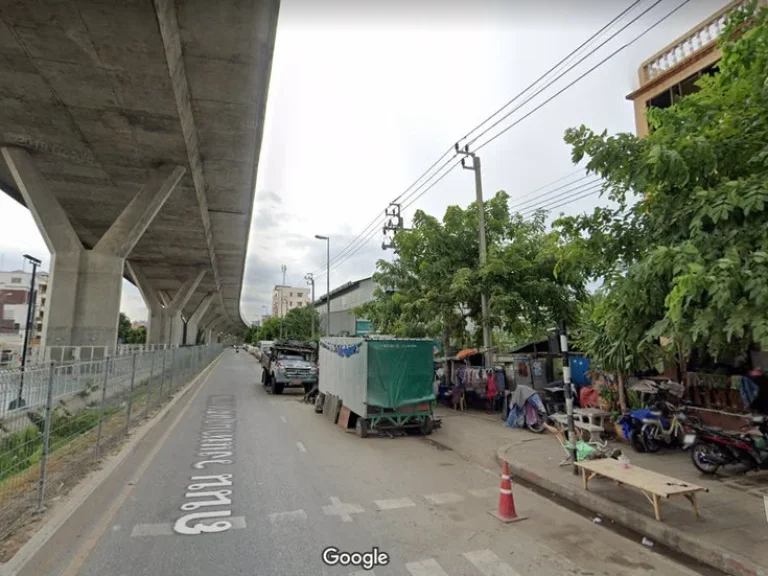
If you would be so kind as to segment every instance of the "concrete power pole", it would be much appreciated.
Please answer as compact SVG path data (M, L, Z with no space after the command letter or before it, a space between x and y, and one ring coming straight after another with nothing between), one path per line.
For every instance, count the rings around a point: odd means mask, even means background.
M315 336L315 313L314 309L315 293L315 286L314 277L312 273L307 273L305 276L305 280L310 284L311 288L311 303L310 305L312 309L311 320L311 335L313 339Z
M468 145L462 151L456 143L455 147L456 153L464 155L472 158L472 166L465 165L465 157L461 160L462 168L474 171L476 192L476 201L478 213L478 224L479 258L481 266L485 265L487 260L486 232L480 158L473 153L469 152ZM483 289L481 293L482 326L483 332L483 345L486 350L485 357L485 361L486 367L492 367L492 334L490 322L489 304L487 290Z
M401 204L393 202L385 211L385 216L389 218L385 223L383 227L383 231L385 239L382 243L382 249L384 250L393 249L397 253L394 242L394 235L395 233L404 229L403 223L403 219L401 215ZM388 233L392 233L392 237L388 237Z

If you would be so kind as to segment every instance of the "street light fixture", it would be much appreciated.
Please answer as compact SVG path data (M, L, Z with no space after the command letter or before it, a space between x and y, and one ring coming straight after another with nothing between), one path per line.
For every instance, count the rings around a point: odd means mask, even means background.
M327 310L326 333L326 337L330 336L331 311L330 308L330 238L326 236L319 235L315 235L315 238L321 240L325 240L327 245L327 264L326 268L327 290L326 298L327 300Z

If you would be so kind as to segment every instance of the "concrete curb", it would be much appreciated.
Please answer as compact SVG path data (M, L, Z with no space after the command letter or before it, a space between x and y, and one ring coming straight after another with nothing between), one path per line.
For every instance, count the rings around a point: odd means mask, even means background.
M609 519L626 528L645 536L697 561L703 563L733 576L768 576L768 569L757 564L750 559L730 552L718 546L706 543L696 537L618 504L612 501L582 489L574 489L546 478L506 458L507 451L514 444L508 444L499 448L496 453L496 459L500 466L505 459L508 463L511 474Z
M139 426L119 452L104 459L102 468L83 478L70 494L65 503L54 508L50 518L18 551L7 563L0 565L0 576L12 576L22 571L28 561L38 553L58 530L78 509L88 498L135 449L139 443L159 422L165 418L172 408L184 398L204 376L210 372L221 357L221 353L190 382L178 390L168 403L148 421Z

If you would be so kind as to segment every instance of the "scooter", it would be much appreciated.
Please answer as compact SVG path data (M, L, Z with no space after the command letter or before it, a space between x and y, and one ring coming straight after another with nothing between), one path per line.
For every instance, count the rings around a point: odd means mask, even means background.
M655 453L664 445L668 447L683 447L685 434L691 432L693 426L699 424L698 420L689 418L684 411L665 401L659 403L656 410L652 412L653 417L641 418L642 424L640 431L640 437L646 452Z
M694 465L700 472L710 475L715 474L720 467L736 465L741 465L745 467L745 471L768 469L768 419L763 416L757 416L752 418L752 424L758 427L760 437L746 432L726 432L704 428L697 428L695 434L687 434L685 440L685 445L691 447L691 458Z

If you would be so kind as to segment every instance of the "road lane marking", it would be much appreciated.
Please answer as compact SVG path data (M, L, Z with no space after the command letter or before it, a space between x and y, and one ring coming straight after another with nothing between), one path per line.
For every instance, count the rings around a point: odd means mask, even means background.
M463 554L466 559L485 576L521 576L512 567L505 563L494 553L490 550L487 549L469 552Z
M431 503L435 505L458 503L464 501L464 497L460 495L452 493L439 493L435 494L425 495L425 498Z
M499 487L489 487L491 488L479 489L471 489L467 492L472 496L478 498L482 498L493 497L498 496L499 492Z
M405 565L406 570L413 576L448 576L446 572L445 572L435 559L428 559L422 561L407 563Z
M296 444L299 451L303 453L306 453L307 451L306 447L304 446L302 442L297 442Z
M287 418L285 416L281 416L280 419L283 423L287 423Z
M131 537L148 537L167 536L174 535L173 523L157 523L155 524L139 524L135 525L131 533ZM226 519L232 524L232 529L245 529L247 526L244 516L237 516Z
M398 499L375 500L374 502L377 507L381 510L390 510L403 508L408 507L413 507L416 505L411 499L407 498L402 498Z
M343 522L351 522L352 518L351 514L364 513L364 509L356 504L344 503L337 497L330 497L332 505L330 506L323 506L323 510L325 514L330 516L335 515L339 516Z
M351 572L349 576L376 576L374 571L371 571L361 570L352 573Z
M304 520L308 519L304 509L294 510L295 511L280 512L269 514L270 523L274 524L283 521Z
M177 416L163 434L142 463L137 469L131 481L126 484L96 526L90 533L72 559L68 567L62 572L60 576L78 576L82 567L85 563L91 552L95 549L108 527L130 495L134 487L138 483L178 424L186 414L200 392L206 385L210 377L218 366L221 356L219 356L213 364L209 365L210 369L204 376L202 371L195 379L203 377L197 388L188 398L186 405L182 407ZM193 386L197 385L194 380L185 389L190 391ZM167 406L165 414L169 412L171 408ZM185 390L183 394L188 394Z

